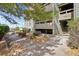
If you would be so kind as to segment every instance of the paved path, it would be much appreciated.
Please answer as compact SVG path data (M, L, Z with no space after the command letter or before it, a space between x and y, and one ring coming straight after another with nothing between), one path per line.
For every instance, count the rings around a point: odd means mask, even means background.
M67 42L66 41L68 40L68 36L60 36L61 39L60 42L61 43L63 44L58 46L60 47L56 48L55 47L55 52L56 54L54 55L59 56L68 56L67 52L66 52L69 47L67 47Z
M67 44L66 41L67 39L68 41L68 36L58 36L54 37L50 37L50 38L47 42L42 44L38 44L31 42L27 41L26 47L28 50L22 54L20 55L31 56L66 56L67 55L66 52L67 47L68 48L66 44Z

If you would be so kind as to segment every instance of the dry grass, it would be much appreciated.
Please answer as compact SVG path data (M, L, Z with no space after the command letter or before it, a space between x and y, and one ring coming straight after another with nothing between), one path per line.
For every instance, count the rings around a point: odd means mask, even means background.
M33 38L33 41L39 43L44 43L49 39L47 37L41 36L35 36L37 37Z
M26 50L20 43L14 43L14 45L12 45L12 47L10 49L9 55L19 55L20 53L24 53L22 52Z
M69 49L65 52L69 55L72 56L78 56L79 54L79 49Z
M14 43L9 49L5 48L1 50L0 51L0 55L3 56L17 56L24 52L25 50L26 52L26 48L22 45L19 43Z

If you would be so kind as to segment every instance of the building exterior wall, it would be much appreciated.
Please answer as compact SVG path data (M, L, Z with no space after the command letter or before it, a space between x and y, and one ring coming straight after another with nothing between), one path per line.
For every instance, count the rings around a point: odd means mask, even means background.
M74 3L74 18L75 18L79 17L79 3Z
M46 12L51 11L53 11L53 5L55 4L52 3L50 4L46 6L45 5L45 10Z
M59 21L68 20L73 18L75 18L79 16L79 4L77 3L74 4L74 7L71 9L64 10L59 12L60 14L59 14ZM46 22L46 21L40 21L44 23L41 23L37 21L37 22L35 22L35 25L33 20L30 20L30 21L26 21L27 24L26 24L26 28L28 28L31 29L32 32L34 27L35 29L52 29L53 30L53 22L52 21L49 23ZM54 7L53 6L54 4L52 3L52 4L50 4L45 7L45 11L53 11L53 9ZM69 11L73 10L72 12L69 12ZM66 5L66 4L62 4L62 5ZM63 12L65 12L64 14ZM52 15L52 16L54 16ZM60 6L60 5L59 5ZM38 23L37 22L38 22Z
M31 18L30 20L26 20L26 29L30 29L30 31L33 31L34 23L34 22Z

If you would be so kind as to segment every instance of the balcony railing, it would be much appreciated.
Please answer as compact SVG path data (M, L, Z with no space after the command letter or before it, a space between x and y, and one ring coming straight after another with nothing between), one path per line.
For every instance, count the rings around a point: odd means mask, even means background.
M61 11L59 16L59 20L64 20L73 18L72 17L72 15L73 9L67 9L69 10Z
M59 16L59 20L63 20L70 19L72 18L72 14L70 13L64 13L66 14L62 14Z
M53 22L49 23L44 23L40 24L42 23L36 24L35 25L35 29L52 29L53 28L52 23Z

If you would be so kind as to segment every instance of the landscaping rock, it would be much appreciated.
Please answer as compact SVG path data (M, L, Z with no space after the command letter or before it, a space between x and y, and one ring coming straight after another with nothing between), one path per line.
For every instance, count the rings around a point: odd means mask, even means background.
M28 52L27 55L29 56L33 55L33 52Z
M54 50L54 48L49 46L45 48L49 50Z

